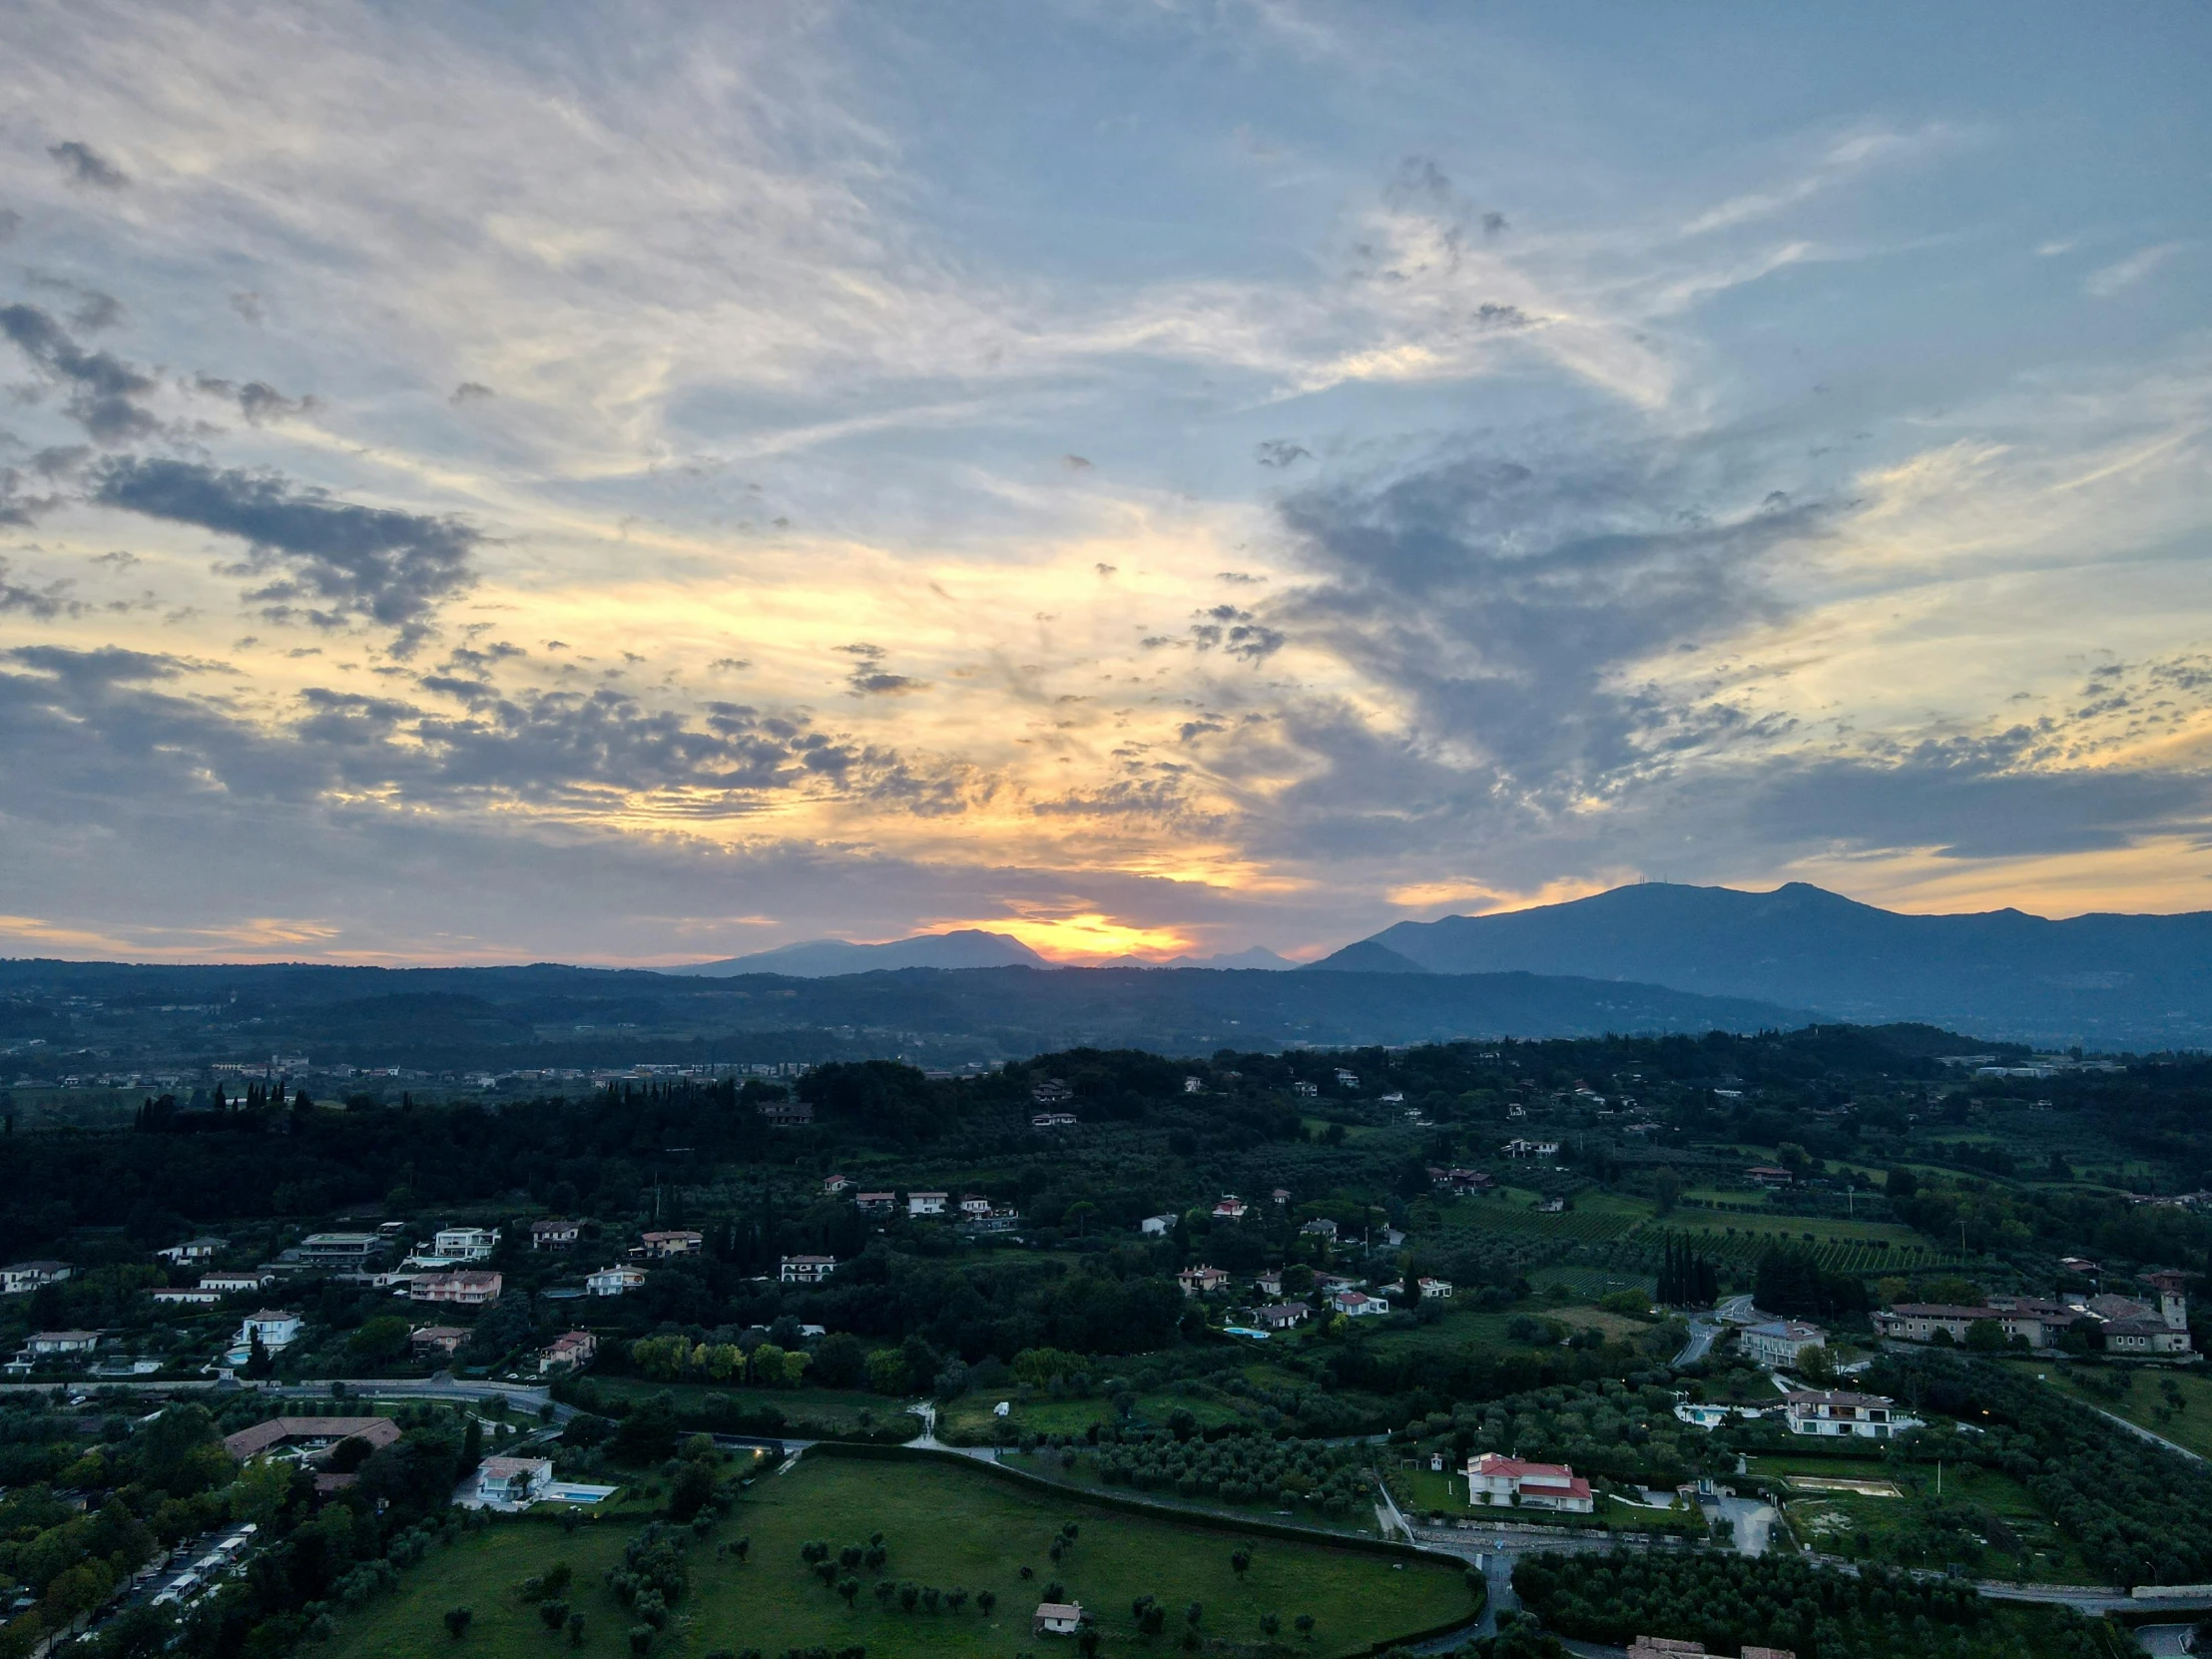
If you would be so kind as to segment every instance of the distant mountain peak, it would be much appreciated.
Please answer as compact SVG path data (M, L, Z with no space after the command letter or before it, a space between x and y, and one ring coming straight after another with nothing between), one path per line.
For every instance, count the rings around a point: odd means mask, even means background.
M915 935L874 945L830 939L804 941L738 957L666 970L672 973L719 977L756 973L812 978L914 967L963 968L1052 965L1015 937L982 929L967 928Z

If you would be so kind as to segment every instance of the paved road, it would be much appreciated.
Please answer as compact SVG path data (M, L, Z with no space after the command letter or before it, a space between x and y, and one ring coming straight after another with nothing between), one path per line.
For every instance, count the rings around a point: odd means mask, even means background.
M1686 1368L1696 1364L1704 1358L1721 1331L1721 1326L1710 1322L1707 1317L1701 1315L1690 1318L1688 1341L1672 1362L1676 1368Z

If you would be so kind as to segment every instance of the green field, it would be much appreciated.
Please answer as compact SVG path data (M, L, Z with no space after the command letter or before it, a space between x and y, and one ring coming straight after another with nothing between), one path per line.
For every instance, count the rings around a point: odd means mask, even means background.
M2134 1379L2126 1392L2117 1398L2084 1385L2090 1378L2104 1379L2086 1368L2053 1365L2047 1362L2019 1367L2063 1386L2069 1396L2117 1415L2185 1448L2212 1458L2212 1379L2193 1368L2125 1370L2120 1375ZM2179 1404L2165 1390L2170 1382Z
M1851 1492L1786 1491L1782 1510L1800 1540L1823 1552L1850 1555L1891 1553L1913 1565L1962 1566L1980 1576L2047 1582L2083 1582L2095 1576L2072 1543L2050 1522L2027 1489L2007 1474L1968 1463L1946 1463L1939 1478L1934 1466L1888 1461L1871 1450L1863 1456L1780 1455L1751 1457L1750 1473L1783 1482L1790 1474L1892 1483L1902 1495L1893 1497Z
M1101 1508L1074 1496L1030 1492L986 1472L945 1463L809 1457L786 1472L760 1478L732 1514L687 1547L691 1586L652 1653L682 1659L727 1650L864 1646L871 1655L1010 1654L1033 1647L1029 1615L1050 1580L1093 1613L1106 1650L1136 1653L1172 1644L1184 1627L1184 1608L1201 1603L1200 1635L1218 1651L1259 1652L1265 1615L1280 1618L1282 1639L1318 1656L1341 1655L1475 1614L1478 1599L1457 1567L1191 1527ZM610 1515L569 1535L536 1520L504 1521L433 1553L403 1575L398 1588L341 1620L337 1636L319 1650L331 1659L536 1659L555 1654L607 1659L628 1655L631 1617L603 1584L639 1521ZM805 1540L859 1544L879 1531L891 1553L879 1578L997 1595L995 1611L902 1611L863 1590L852 1607L810 1577L799 1555ZM587 1620L581 1648L549 1635L515 1586L560 1560L574 1572L569 1601ZM1148 1593L1171 1610L1171 1633L1151 1640L1138 1635L1130 1603ZM474 1615L464 1639L449 1639L441 1620L446 1609L466 1605ZM1064 1522L1077 1522L1079 1539L1056 1564L1046 1549ZM717 1556L717 1543L749 1537L750 1560ZM1316 1619L1310 1645L1293 1634L1298 1614ZM1252 1552L1248 1572L1238 1575L1229 1558L1240 1547Z

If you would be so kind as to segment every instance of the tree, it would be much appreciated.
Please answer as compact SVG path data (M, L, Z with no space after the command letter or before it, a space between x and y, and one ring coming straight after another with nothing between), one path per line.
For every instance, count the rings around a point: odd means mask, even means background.
M1238 1549L1232 1553L1230 1560L1233 1569L1241 1581L1251 1565L1251 1556L1248 1550Z
M471 1608L464 1605L448 1609L443 1616L443 1623L451 1638L457 1641L464 1636L472 1621L473 1616Z
M2005 1335L1999 1322L1992 1319L1974 1320L1967 1328L1965 1346L1969 1351L1983 1355L2003 1352L2007 1346Z
M267 1379L273 1371L272 1357L258 1329L251 1333L249 1355L246 1367L247 1377L254 1379Z
M1683 1183L1680 1176L1669 1167L1662 1167L1652 1176L1652 1185L1658 1215L1664 1216L1672 1213L1679 1198Z
M987 1588L976 1593L975 1599L979 1612L987 1619L996 1607L997 1598L994 1591Z
M1308 1641L1312 1640L1316 1622L1315 1616L1310 1613L1303 1613L1294 1618L1294 1626L1302 1637Z
M846 1576L837 1582L836 1591L849 1607L853 1605L861 1588L860 1582L856 1577Z
M567 1623L567 1627L571 1646L580 1648L583 1644L586 1623L584 1614L579 1611L571 1611Z
M1279 1633L1281 1622L1279 1616L1272 1612L1263 1616L1260 1622L1263 1634L1272 1641Z

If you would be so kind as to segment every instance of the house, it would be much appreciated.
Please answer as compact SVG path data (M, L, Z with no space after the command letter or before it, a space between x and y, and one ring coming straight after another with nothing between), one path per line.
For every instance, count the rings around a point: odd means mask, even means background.
M1570 1465L1523 1461L1492 1451L1470 1458L1465 1468L1471 1506L1539 1508L1568 1513L1592 1513L1595 1507L1588 1480L1575 1475Z
M1269 1297L1278 1298L1283 1294L1283 1272L1278 1269L1268 1269L1257 1276L1254 1282L1257 1290L1262 1294Z
M1332 1310L1341 1315L1352 1318L1381 1316L1390 1313L1390 1305L1386 1299L1372 1296L1356 1290L1346 1290L1334 1294L1329 1299Z
M838 1260L832 1256L815 1255L797 1255L781 1257L779 1278L781 1283L792 1284L819 1285L827 1281L838 1266Z
M2109 1333L2112 1321L2147 1316L2152 1312L2146 1305L2117 1297L2093 1299L2087 1307L2073 1307L2037 1298L1995 1297L1981 1305L1900 1304L1876 1313L1872 1318L1877 1334L1891 1340L1922 1344L1936 1342L1939 1335L1962 1347L1974 1325L1995 1324L2007 1341L2018 1339L2034 1352L2055 1351L2062 1337L2079 1325Z
M469 1334L466 1329L446 1326L428 1326L413 1330L410 1334L410 1352L418 1358L451 1358L466 1340Z
M1212 1209L1212 1217L1217 1220L1243 1221L1250 1207L1240 1198L1233 1194L1225 1194Z
M448 1261L487 1261L497 1248L500 1238L500 1230L475 1227L456 1227L437 1230L433 1240L433 1255Z
M2158 1309L2131 1299L2108 1296L2093 1297L2086 1306L2086 1311L2105 1320L2100 1331L2106 1353L2134 1357L2182 1355L2193 1351L2187 1324L2185 1276L2168 1270L2143 1276L2159 1297Z
M541 1376L558 1371L572 1373L586 1367L596 1357L597 1339L592 1333L581 1331L570 1331L539 1352L538 1370Z
M70 1264L54 1261L28 1261L0 1268L0 1294L9 1295L28 1293L46 1285L67 1280L73 1272Z
M1312 1318L1312 1309L1304 1302L1272 1303L1255 1310L1255 1322L1261 1327L1271 1331L1288 1330Z
M645 1232L641 1238L642 1253L649 1258L665 1259L697 1254L703 1249L704 1239L700 1232L688 1230Z
M1767 1367L1795 1368L1805 1350L1826 1347L1826 1332L1816 1325L1792 1320L1777 1320L1745 1328L1740 1337L1741 1351L1755 1364Z
M1553 1197L1539 1202L1533 1208L1537 1214L1563 1214L1566 1209L1566 1200L1562 1197Z
M1448 1173L1450 1185L1455 1193L1462 1194L1493 1189L1496 1185L1495 1178L1486 1171L1453 1167Z
M832 1174L825 1179L824 1189L827 1196L835 1196L853 1186L853 1182L848 1178L840 1174Z
M958 1203L958 1209L962 1215L971 1218L987 1217L992 1214L992 1206L989 1199L980 1195L968 1194L962 1196Z
M250 1294L262 1290L275 1283L275 1276L257 1271L206 1273L199 1280L199 1290L215 1292L219 1295Z
M1302 1097L1311 1098L1318 1097L1319 1089L1318 1084L1310 1081L1295 1081L1292 1086L1295 1094Z
M964 1215L959 1224L962 1231L969 1234L1010 1234L1020 1223L1019 1211L1009 1209L988 1209L982 1213Z
M1085 1615L1080 1603L1041 1602L1037 1607L1033 1616L1033 1635L1073 1635L1078 1633L1083 1624Z
M1301 1235L1321 1238L1332 1241L1337 1239L1339 1230L1337 1222L1324 1218L1317 1218L1304 1223L1300 1229Z
M234 1348L250 1350L254 1341L258 1339L265 1350L274 1352L287 1346L298 1338L303 1322L300 1315L287 1311L264 1309L248 1316L233 1340Z
M397 1442L402 1430L387 1416L277 1416L225 1437L223 1443L227 1452L241 1462L301 1441L301 1455L311 1461L346 1439L360 1439L376 1450Z
M35 1333L26 1338L24 1352L36 1359L51 1359L79 1355L88 1355L96 1351L102 1339L98 1332L73 1330Z
M580 1238L580 1227L578 1223L564 1218L547 1218L531 1223L531 1246L534 1251L565 1251L574 1247Z
M1752 1167L1745 1172L1747 1179L1762 1187L1777 1188L1794 1184L1795 1173L1784 1167L1763 1165Z
M590 1295L603 1297L620 1296L642 1287L646 1279L645 1271L626 1264L617 1264L587 1276L586 1287Z
M1785 1417L1791 1433L1812 1436L1840 1436L1886 1439L1910 1427L1919 1426L1921 1419L1898 1413L1891 1397L1836 1390L1793 1390L1785 1396Z
M1197 1076L1186 1076L1183 1082L1183 1092L1190 1095L1198 1094L1203 1092L1203 1080Z
M907 1214L911 1217L944 1215L949 1198L945 1191L930 1192L909 1192L907 1198Z
M407 1288L410 1301L467 1306L487 1306L497 1301L503 1292L503 1276L496 1271L465 1271L424 1275L413 1280Z
M1504 1144L1502 1150L1510 1158L1555 1158L1561 1149L1558 1141L1534 1141L1523 1138L1516 1138Z
M1147 1237L1163 1237L1173 1232L1179 1220L1178 1216L1171 1214L1161 1214L1145 1218L1140 1223L1140 1233Z
M1279 1187L1272 1190L1271 1197L1272 1202L1278 1207L1287 1207L1291 1199L1292 1195L1289 1189Z
M1063 1079L1049 1079L1034 1086L1031 1092L1033 1101L1042 1106L1053 1107L1073 1098L1073 1090Z
M1050 1111L1033 1115L1031 1119L1032 1127L1038 1130L1050 1130L1076 1126L1080 1121L1075 1114L1063 1111Z
M156 1303L176 1305L213 1306L222 1300L223 1293L213 1290L201 1288L178 1288L174 1289L156 1289L150 1294Z
M857 1208L864 1213L877 1212L888 1212L895 1207L896 1199L895 1192L860 1192L855 1195L854 1201Z
M1711 1659L1701 1642L1639 1634L1626 1651L1627 1659ZM1751 1644L1741 1647L1739 1659L1797 1659L1796 1651Z
M1177 1277L1185 1295L1191 1297L1209 1294L1227 1287L1231 1277L1226 1271L1203 1265L1183 1270Z
M211 1260L229 1245L229 1241L221 1238L202 1236L154 1252L157 1257L177 1265L183 1265Z
M550 1459L500 1456L491 1456L483 1459L476 1472L475 1495L481 1505L504 1507L524 1507L548 1495L554 1473Z
M1315 1290L1325 1296L1339 1292L1357 1288L1360 1281L1346 1276L1327 1273L1317 1273L1314 1277Z
M1454 1287L1450 1281L1429 1277L1422 1277L1416 1281L1416 1288L1421 1300L1450 1300L1454 1293Z
M298 1245L282 1253L283 1260L295 1261L304 1267L337 1270L359 1270L370 1258L380 1254L386 1242L374 1233L313 1233L301 1240Z
M791 1101L763 1101L757 1108L760 1116L771 1130L790 1130L811 1126L814 1121L814 1107L811 1103Z

